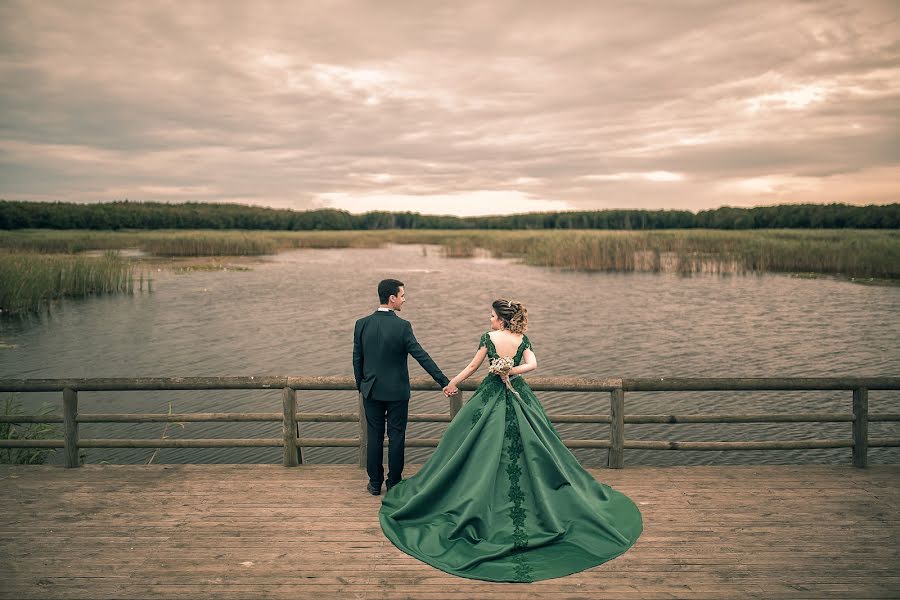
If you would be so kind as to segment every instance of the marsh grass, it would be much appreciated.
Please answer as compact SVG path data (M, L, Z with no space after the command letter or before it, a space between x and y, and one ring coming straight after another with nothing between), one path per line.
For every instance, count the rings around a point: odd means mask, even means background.
M480 247L497 257L520 257L526 264L584 271L639 272L674 272L686 275L703 272L725 274L776 272L789 273L813 273L861 278L900 279L900 231L888 230L765 230L743 231L695 230L667 230L663 231L497 231L401 232L386 240L395 243L441 244L447 257L472 257Z
M0 439L13 440L26 440L57 439L62 437L61 429L58 425L50 423L14 423L1 422L0 427ZM43 464L49 456L55 452L55 448L0 448L0 464ZM15 395L11 394L4 403L1 414L5 416L23 416L25 413L20 402L16 402ZM52 413L52 407L44 405L38 411L37 416L46 416Z
M442 245L445 257L470 258L480 249L498 257L519 257L527 264L585 271L637 271L691 273L705 272L720 273L804 272L863 278L900 279L900 230L758 230L736 231L691 229L681 230L620 231L598 230L413 230L345 231L190 231L184 230L95 232L32 230L4 232L0 237L0 249L30 252L76 252L90 249L135 248L159 256L256 256L293 248L372 248L392 244Z
M29 253L0 253L0 310L4 315L38 311L53 301L63 298L77 298L97 294L122 293L133 293L134 287L133 269L131 263L114 252L108 252L100 257L90 257L66 255L48 255Z
M279 249L274 240L267 237L248 234L234 234L223 236L217 235L212 232L203 232L198 234L188 235L178 235L154 237L150 236L140 240L139 248L150 254L169 257L238 255L243 256L257 256L273 254Z
M55 230L25 230L4 233L0 238L0 246L12 252L46 253L50 254L67 253L72 254L92 250L114 250L137 249L150 254L167 257L194 256L243 255L250 256L271 254L277 251L278 247L272 238L252 232L187 231L183 230L144 232L111 231L107 232Z
M809 273L888 279L900 278L900 232L843 230L819 231L794 231L772 230L748 231L668 230L643 232L628 231L616 232L548 232L528 240L522 255L526 263L537 266L550 266L585 271L617 271L674 272L688 274L704 272L725 274L774 272Z
M900 278L900 230L766 230L742 231L696 230L632 231L419 231L402 230L383 232L343 232L339 238L332 237L334 232L321 232L315 238L315 245L298 245L293 247L332 247L331 242L338 242L343 247L373 247L389 243L440 245L447 257L470 258L481 248L496 257L516 257L531 265L587 271L628 271L694 273L731 273L802 272L887 279ZM348 234L356 237L349 245L346 239Z

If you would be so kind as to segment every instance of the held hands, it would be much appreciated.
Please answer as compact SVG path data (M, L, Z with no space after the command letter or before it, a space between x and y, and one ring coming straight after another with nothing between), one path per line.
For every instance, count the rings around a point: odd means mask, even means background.
M459 390L458 390L457 386L451 383L443 388L443 391L446 397L454 396L454 395L458 394Z

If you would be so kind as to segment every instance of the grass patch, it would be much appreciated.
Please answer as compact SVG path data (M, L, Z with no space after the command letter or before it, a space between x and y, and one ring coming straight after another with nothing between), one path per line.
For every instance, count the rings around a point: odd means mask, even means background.
M0 253L0 310L4 315L39 311L52 301L64 298L77 298L98 294L121 293L134 293L134 277L131 263L112 251L100 257L87 257L67 255L47 255L28 253Z
M180 265L172 265L171 268L175 273L208 272L219 271L224 272L233 271L231 272L252 271L251 267L243 265L226 264L215 262L210 263L196 263Z
M673 230L646 232L581 232L570 234L555 232L535 240L535 244L526 250L525 259L528 264L569 268L590 271L673 271L686 274L701 272L734 273L794 272L815 273L860 278L892 279L900 278L900 232L847 230L812 231L759 230L755 231Z
M159 256L170 257L219 256L257 256L273 254L278 251L278 245L274 240L266 236L260 236L241 232L222 235L215 232L200 232L192 234L179 234L157 236L145 235L139 240L139 248L147 253Z
M257 256L295 248L373 248L392 243L440 245L446 257L469 258L480 248L498 257L519 257L528 264L586 271L636 271L692 273L704 272L725 273L800 272L877 280L900 280L900 230L757 230L735 231L688 229L640 231L574 230L394 230L363 231L191 231L179 230L116 232L29 230L6 232L0 237L0 249L22 252L50 252L136 248L153 255L172 257L199 256Z
M62 437L61 429L58 425L50 423L32 423L0 422L0 439L13 440L29 440L58 439ZM50 455L57 450L53 448L0 448L0 464L43 464ZM5 416L21 416L25 414L20 403L15 400L15 396L11 394L4 404L0 413ZM38 412L38 416L46 416L52 413L52 408L44 404Z

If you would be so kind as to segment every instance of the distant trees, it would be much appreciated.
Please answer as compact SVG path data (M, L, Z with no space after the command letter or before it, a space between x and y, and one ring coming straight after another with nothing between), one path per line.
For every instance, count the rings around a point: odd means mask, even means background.
M425 215L419 213L375 211L357 215L342 210L328 209L296 211L230 204L189 203L179 204L130 202L126 201L92 204L0 201L0 229L46 228L51 229L228 229L265 230L364 230L387 229L604 229L627 230L700 228L723 229L796 228L861 228L900 229L900 204L859 206L840 204L794 204L747 208L722 207L693 213L685 210L612 210L529 213L482 217L462 217Z
M327 209L303 212L228 204L187 203L183 204L141 203L128 201L94 204L23 202L0 201L0 229L42 228L59 229L243 229L266 230L329 230L358 228L355 218L346 211Z
M713 210L699 212L695 218L696 227L723 229L792 228L828 228L893 229L900 228L900 203L887 205L854 206L842 204L830 204L826 205L810 204L785 205L758 207L743 209L724 207Z

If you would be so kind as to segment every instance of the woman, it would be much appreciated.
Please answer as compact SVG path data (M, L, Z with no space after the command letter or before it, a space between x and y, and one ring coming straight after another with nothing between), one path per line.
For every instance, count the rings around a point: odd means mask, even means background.
M642 531L641 513L629 498L596 480L584 470L562 442L532 390L519 375L534 370L538 362L525 332L528 314L523 304L502 298L492 304L491 331L483 334L474 359L451 381L446 391L450 394L482 365L485 358L512 357L513 368L506 374L489 373L450 424L434 454L414 476L392 487L384 499L379 515L384 533L401 550L446 572L473 579L503 582L526 582L564 576L606 562L630 549Z

